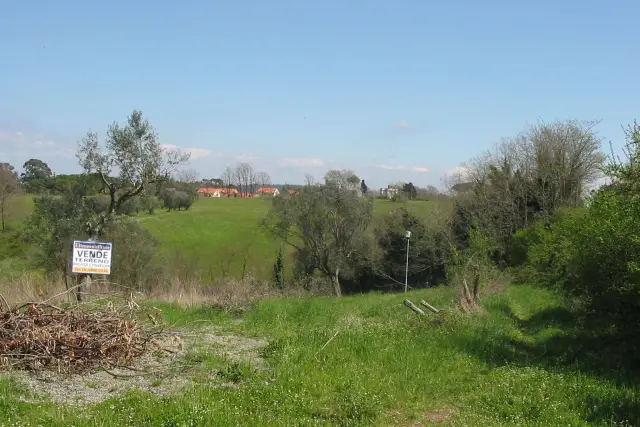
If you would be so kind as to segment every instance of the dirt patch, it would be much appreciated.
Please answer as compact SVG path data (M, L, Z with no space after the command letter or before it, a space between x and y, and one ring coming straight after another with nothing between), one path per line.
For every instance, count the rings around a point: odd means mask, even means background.
M268 369L267 363L260 356L260 349L268 344L267 341L224 334L215 328L205 327L188 331L178 331L172 335L167 335L158 343L163 350L158 350L147 353L137 359L128 368L115 368L108 371L101 370L82 374L72 374L59 373L52 370L28 371L15 370L2 374L11 376L28 388L36 396L22 399L27 402L35 403L46 400L61 404L83 405L100 402L121 395L130 390L140 390L156 396L164 396L178 393L184 388L193 384L190 373L196 366L186 364L184 360L189 351L196 349L205 349L210 352L236 362L246 362L256 369ZM218 372L213 370L209 374L212 385L225 386L216 376ZM202 381L202 372L198 371L197 377Z
M425 419L433 423L443 422L449 420L455 413L454 409L448 408L440 408L433 411L428 412L423 415Z

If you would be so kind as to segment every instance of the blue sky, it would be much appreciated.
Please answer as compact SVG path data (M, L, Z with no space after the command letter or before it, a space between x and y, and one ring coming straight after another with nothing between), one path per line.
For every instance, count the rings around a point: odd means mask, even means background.
M225 165L247 160L258 170L267 170L276 182L302 182L306 172L320 178L329 168L352 168L374 188L399 180L439 185L444 174L470 157L539 120L570 119L602 119L598 132L619 147L623 139L621 126L631 123L638 113L640 63L637 18L640 13L638 1L445 1L252 1L108 2L0 0L0 159L19 166L32 156L47 161L58 174L78 171L73 153L77 142L89 129L103 133L110 122L124 120L133 109L141 109L158 131L161 141L193 152L191 164L204 177L218 177Z

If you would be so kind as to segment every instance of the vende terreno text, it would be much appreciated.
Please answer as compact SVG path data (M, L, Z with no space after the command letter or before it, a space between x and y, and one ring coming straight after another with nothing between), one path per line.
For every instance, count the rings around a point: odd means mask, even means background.
M112 247L111 243L86 242L74 241L73 262L72 273L99 274L110 275L111 261L111 255Z

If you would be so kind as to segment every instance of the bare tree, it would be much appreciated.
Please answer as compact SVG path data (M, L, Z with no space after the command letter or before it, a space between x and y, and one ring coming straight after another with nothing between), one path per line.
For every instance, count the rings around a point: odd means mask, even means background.
M5 231L6 227L5 223L8 212L9 203L11 198L17 194L19 190L19 183L17 177L11 165L4 163L0 164L0 219L2 231Z
M256 175L256 180L258 184L261 188L264 188L271 184L271 179L268 173L266 172L258 172Z
M230 166L226 166L226 167L220 179L222 180L223 184L224 187L228 189L234 184L235 180L235 173L234 169Z
M238 190L241 196L246 197L250 193L252 188L255 184L255 175L252 166L248 163L241 163L236 166L234 173L234 180L237 186L238 186Z
M182 169L177 172L177 177L178 181L189 184L193 184L200 181L200 174L194 169L191 168L187 169Z
M306 174L305 177L305 185L310 187L311 186L315 185L315 178L310 174Z
M599 177L605 157L601 151L601 141L593 130L597 122L570 120L532 126L514 137L505 140L469 161L465 166L465 182L458 183L456 187L468 189L457 202L457 219L466 218L464 222L473 221L487 233L487 237L498 244L498 250L504 253L512 234L519 229L527 226L533 218L552 215L562 206L575 207L581 204L587 187Z

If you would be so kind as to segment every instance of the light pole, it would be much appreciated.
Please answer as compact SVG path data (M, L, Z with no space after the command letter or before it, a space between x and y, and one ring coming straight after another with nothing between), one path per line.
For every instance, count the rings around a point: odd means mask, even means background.
M411 235L411 231L406 231L406 232L405 236L407 240L406 257L405 279L405 293L407 293L408 289L408 276L409 256L409 247Z

